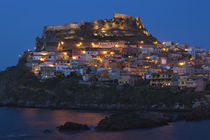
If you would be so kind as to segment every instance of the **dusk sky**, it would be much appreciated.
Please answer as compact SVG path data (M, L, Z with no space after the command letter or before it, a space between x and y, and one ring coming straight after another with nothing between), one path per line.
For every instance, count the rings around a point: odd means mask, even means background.
M121 13L133 16L141 16L144 24L151 34L156 37L161 41L171 41L181 43L185 43L192 46L199 46L210 49L210 43L209 45L210 35L210 0L149 0L145 1L137 0L33 0L1 0L0 5L0 24L1 28L0 35L1 46L0 65L0 70L2 70L9 66L16 65L18 59L18 55L23 53L27 49L33 50L35 43L35 36L41 36L43 26L48 25L63 25L71 22L90 21L101 19L112 18L114 13Z

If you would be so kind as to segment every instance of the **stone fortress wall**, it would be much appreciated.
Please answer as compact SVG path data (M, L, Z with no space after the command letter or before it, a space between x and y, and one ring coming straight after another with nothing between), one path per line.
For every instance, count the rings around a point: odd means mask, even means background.
M127 19L135 19L135 17L129 16L124 14L116 13L114 14L114 18L118 18Z
M116 18L129 19L136 20L136 23L139 28L140 29L144 28L144 25L143 25L141 17L136 17L130 16L123 14L115 13L114 16L114 18Z
M121 18L126 20L127 19L134 20L132 21L136 22L136 24L139 29L143 29L144 27L144 25L143 25L141 17L136 17L125 15L126 14L115 13L113 19L109 20L104 20L104 22L101 22L101 20L96 20L91 23L93 23L92 26L93 24L93 29L97 30L101 28L104 30L109 30L115 28L117 28L123 30L132 28L133 27L125 24L127 23L121 24L116 24L118 23L114 22L114 19L118 19Z
M136 25L137 25L139 29L144 29L145 28L143 22L142 24L142 20L141 17L134 17L123 14L115 13L114 16L114 18L131 19L136 21ZM151 34L146 30L143 30L143 33L148 36ZM121 27L121 29L124 29L124 27Z
M78 34L79 34L78 31L82 31L81 26L85 25L84 28L90 30L92 34L88 36L101 37L124 36L135 36L137 32L143 34L147 35L145 36L150 36L149 32L145 29L141 19L141 17L134 17L123 14L115 13L113 18L111 19L96 20L91 22L86 22L82 21L78 23L72 23L59 26L45 26L43 30L42 37L42 41L40 42L55 42L59 40L68 39L73 39L77 38ZM41 45L36 45L38 46L42 46L46 44L42 43ZM78 36L82 36L81 34Z
M48 31L64 30L75 29L79 29L83 23L84 22L79 22L81 23L72 23L59 26L45 26L45 30Z
M47 31L58 31L74 29L80 29L81 26L84 25L84 22L79 22L81 23L72 23L59 26L45 26L44 28L44 32ZM114 15L114 19L115 18L130 19L135 20L137 25L140 29L144 28L144 25L142 23L141 17L134 17L123 14L117 13L115 13ZM105 19L105 23L103 28L106 30L114 28L124 29L128 28L123 25L119 25L113 22L112 23L106 22L106 21ZM92 22L94 24L92 24L94 29L97 30L102 25L98 22L101 20L96 20Z

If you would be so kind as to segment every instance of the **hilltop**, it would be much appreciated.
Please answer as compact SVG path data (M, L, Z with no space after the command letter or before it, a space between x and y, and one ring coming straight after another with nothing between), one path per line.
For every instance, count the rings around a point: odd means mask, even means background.
M90 22L86 22L82 21L79 23L72 23L59 26L45 26L43 30L42 37L37 37L36 40L36 50L40 50L47 49L47 47L51 47L57 46L58 42L61 41L67 42L71 44L76 42L81 41L88 43L94 42L97 41L121 41L121 40L133 42L144 41L145 43L149 43L151 44L155 41L157 41L157 39L151 35L147 29L145 27L142 21L141 17L134 17L122 14L114 14L114 15L113 19L109 19L97 20Z

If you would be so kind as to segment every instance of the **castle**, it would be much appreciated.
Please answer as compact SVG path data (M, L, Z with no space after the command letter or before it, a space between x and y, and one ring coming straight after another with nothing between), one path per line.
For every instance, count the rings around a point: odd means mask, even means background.
M158 40L156 38L152 36L144 26L141 17L134 17L122 14L114 14L114 17L111 19L96 20L91 22L84 22L82 21L78 23L72 23L59 26L45 26L43 30L42 37L37 37L36 44L37 51L38 50L42 50L47 47L53 46L57 46L58 42L61 41L74 42L83 41L91 43L91 42L99 40L116 41L125 41L134 42L143 41L149 43L151 43Z

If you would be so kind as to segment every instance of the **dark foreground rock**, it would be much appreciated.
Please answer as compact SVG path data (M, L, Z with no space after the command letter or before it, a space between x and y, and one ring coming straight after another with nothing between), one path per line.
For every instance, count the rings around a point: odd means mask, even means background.
M161 113L147 112L131 112L129 113L120 113L112 115L101 120L96 128L96 130L124 130L133 129L146 128L150 128L165 125L172 121L172 117L168 116L165 115Z
M58 127L58 130L61 131L70 131L85 130L89 130L90 129L87 125L81 124L70 122L66 122L65 124Z
M192 121L197 121L206 120L210 119L210 108L206 108L204 109L196 109L190 112L184 113L185 114L180 114L178 115L176 120L179 121L179 120Z
M45 133L52 133L52 131L48 129L46 129L42 132Z

